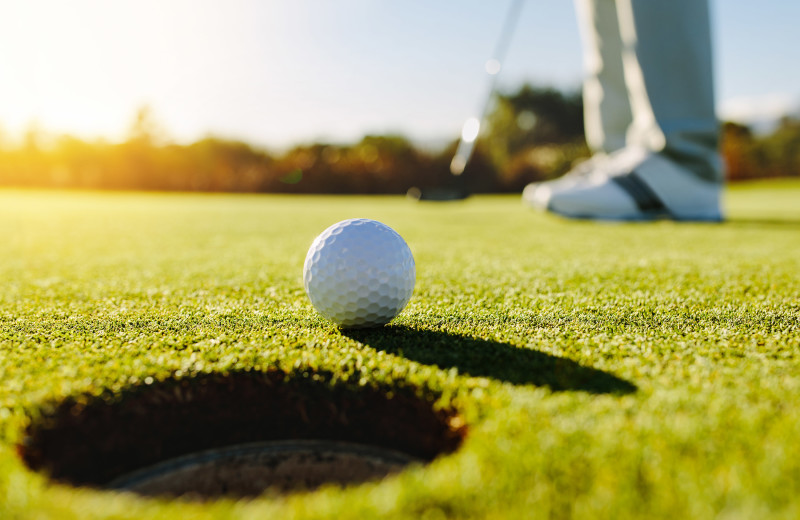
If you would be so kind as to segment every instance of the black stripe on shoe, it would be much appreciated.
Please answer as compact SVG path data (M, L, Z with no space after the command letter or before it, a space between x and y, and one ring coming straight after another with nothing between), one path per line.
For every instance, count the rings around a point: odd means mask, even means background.
M613 177L612 180L630 195L640 210L647 213L665 211L666 207L659 197L653 191L636 173L635 170L623 175Z

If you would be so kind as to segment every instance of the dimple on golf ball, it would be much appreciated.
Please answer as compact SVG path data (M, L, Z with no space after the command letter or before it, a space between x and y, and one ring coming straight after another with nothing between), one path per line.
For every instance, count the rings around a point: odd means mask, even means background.
M399 314L411 298L415 283L415 263L409 247L400 235L388 226L375 220L356 218L342 221L330 226L317 237L309 248L304 265L303 274L305 290L313 305L321 315L342 327L349 328L371 327L386 324Z

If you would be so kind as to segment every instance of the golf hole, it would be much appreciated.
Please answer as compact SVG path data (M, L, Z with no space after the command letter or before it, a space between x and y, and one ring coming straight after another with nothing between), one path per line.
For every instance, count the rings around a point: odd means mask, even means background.
M224 497L239 498L314 489L326 484L343 485L379 480L412 464L423 464L457 449L466 435L466 425L455 409L435 409L431 400L419 397L412 389L390 389L334 383L331 375L319 372L292 373L275 370L264 372L240 372L224 374L204 374L189 378L173 378L130 387L122 392L100 396L74 396L42 409L40 415L32 420L18 449L22 459L31 469L43 472L59 483L127 491L143 495L202 500Z

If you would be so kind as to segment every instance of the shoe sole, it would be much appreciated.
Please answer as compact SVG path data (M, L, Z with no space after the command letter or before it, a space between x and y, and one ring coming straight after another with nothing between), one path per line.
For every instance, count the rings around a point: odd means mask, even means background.
M580 220L623 222L649 222L663 220L670 220L678 222L719 223L724 222L724 218L719 214L709 215L686 215L678 216L665 211L647 212L625 215L601 216L589 214L571 214L559 211L553 208L548 205L547 211L558 216L571 219Z

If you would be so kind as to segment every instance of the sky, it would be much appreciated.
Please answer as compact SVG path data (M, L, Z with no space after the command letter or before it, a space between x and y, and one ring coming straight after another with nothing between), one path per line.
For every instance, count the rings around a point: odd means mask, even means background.
M419 142L451 140L459 135L462 123L482 105L488 83L483 63L493 54L510 0L121 0L0 0L0 134L12 139L33 126L52 134L68 133L87 139L124 140L138 108L148 106L167 135L181 143L211 135L244 140L266 147L279 148L310 141L350 142L366 134L401 133ZM796 0L711 0L718 113L726 119L749 120L800 108L800 3ZM582 75L581 43L571 0L526 0L499 79L500 88L512 90L524 82L578 90Z

